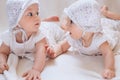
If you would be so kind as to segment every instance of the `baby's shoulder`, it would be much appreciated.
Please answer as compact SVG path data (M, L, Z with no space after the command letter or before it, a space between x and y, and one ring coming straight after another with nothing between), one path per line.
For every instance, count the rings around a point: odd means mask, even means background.
M39 30L33 37L33 38L35 41L36 42L37 42L43 39L44 37L45 39L45 35Z

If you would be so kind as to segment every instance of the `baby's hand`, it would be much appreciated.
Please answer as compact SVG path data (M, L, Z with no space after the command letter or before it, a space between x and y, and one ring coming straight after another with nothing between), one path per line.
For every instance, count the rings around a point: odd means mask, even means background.
M0 73L1 75L4 71L9 69L8 65L7 64L7 63L0 62Z
M110 69L105 69L103 75L104 78L107 79L113 79L111 78L115 77L115 71Z
M101 13L105 16L106 16L108 11L108 7L104 5L101 9Z
M32 69L23 74L23 77L25 77L25 80L41 80L40 77L40 72L34 69Z
M53 47L47 47L47 55L51 58L55 58L57 56Z

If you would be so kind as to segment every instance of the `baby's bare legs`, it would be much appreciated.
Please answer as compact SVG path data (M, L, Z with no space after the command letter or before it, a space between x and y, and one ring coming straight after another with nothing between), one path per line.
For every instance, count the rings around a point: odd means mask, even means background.
M107 41L105 42L99 47L101 52L104 57L104 61L105 67L103 74L103 77L107 79L111 79L111 78L115 77L115 72L114 59L114 55L111 48L110 47Z

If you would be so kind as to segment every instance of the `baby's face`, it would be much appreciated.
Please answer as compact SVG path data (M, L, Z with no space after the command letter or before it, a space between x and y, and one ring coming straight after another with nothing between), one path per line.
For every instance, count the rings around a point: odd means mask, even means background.
M75 24L67 17L64 17L62 23L61 22L62 26L62 30L63 29L66 31L68 31L72 38L77 40L81 38L81 29Z
M39 14L39 8L37 4L33 4L27 8L24 13L19 23L24 30L29 33L33 33L38 31L39 30L40 22L41 24Z

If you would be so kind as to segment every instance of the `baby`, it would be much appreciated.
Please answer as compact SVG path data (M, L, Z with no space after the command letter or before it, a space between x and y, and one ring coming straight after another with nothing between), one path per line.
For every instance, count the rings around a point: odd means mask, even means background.
M64 11L65 15L63 16L62 25L62 29L63 29L68 32L68 35L66 39L57 45L53 49L52 47L48 47L47 50L48 53L51 58L54 58L61 54L65 52L71 47L73 47L78 50L80 54L91 56L100 55L104 56L104 67L105 65L102 76L107 79L111 79L111 78L115 77L115 72L114 59L114 55L111 47L109 42L107 38L103 32L103 28L101 26L101 16L100 7L98 3L94 0L78 0L67 8L64 9Z
M40 80L40 75L45 65L46 54L46 50L45 46L47 42L45 37L41 32L39 28L41 23L40 14L39 16L40 8L40 4L38 0L7 0L7 8L9 24L9 30L8 30L1 35L2 43L0 47L0 74L5 73L3 72L9 69L8 63L7 65L7 60L9 56L9 54L13 54L17 55L20 59L25 58L30 60L33 64L32 68L26 72L24 72L23 76L25 79L26 80Z

